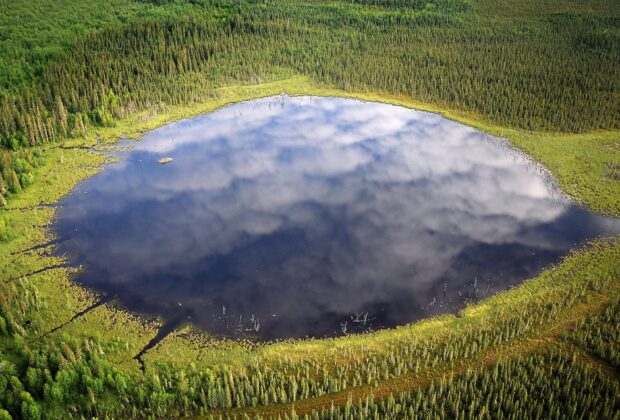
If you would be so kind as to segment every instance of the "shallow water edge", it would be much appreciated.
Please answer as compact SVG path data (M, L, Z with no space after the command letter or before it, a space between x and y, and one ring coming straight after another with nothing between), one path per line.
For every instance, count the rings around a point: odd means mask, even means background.
M86 138L66 141L62 165L61 151L52 147L44 148L48 163L37 170L35 182L30 188L11 200L8 207L2 210L11 220L12 235L20 240L4 244L0 249L2 256L16 255L17 259L11 258L10 266L3 267L3 278L53 264L57 260L45 255L27 256L22 252L31 247L44 244L51 237L47 227L53 215L52 209L37 209L38 203L53 203L79 182L96 172L105 159L81 150L72 150L72 146L91 145L95 143L95 129ZM280 93L348 96L352 94L317 86L303 77L257 86L228 88L221 91L226 99L200 106L168 108L165 115L156 112L123 121L115 128L98 130L104 142L110 144L122 134L151 129L164 123L209 111L227 102L243 100ZM123 368L133 370L139 366L132 360L140 348L156 335L157 323L146 324L142 319L108 304L82 318L78 324L66 326L59 334L70 333L79 336L95 331L106 342L122 338L128 344L107 354ZM554 143L568 140L572 147L568 154L578 154L581 143L594 139L590 149L606 151L606 145L618 137L618 133L604 133L567 136L524 132L481 123L476 117L453 113L454 118L498 136L509 137L514 144L521 145L533 156L538 156L563 183L573 181L573 169L565 170L554 161ZM30 279L49 306L32 323L31 330L35 332L48 330L71 318L79 308L84 308L95 298L83 288L70 280L72 273L58 269L48 275ZM146 355L147 366L151 363L171 363L180 368L188 366L191 361L207 366L227 360L230 347L212 350L207 358L194 351L194 343L205 339L184 330L170 336ZM585 174L572 190L573 195L603 213L620 214L620 206L608 197L617 197L610 188L610 184L588 174L591 169L587 168L580 172ZM309 346L314 348L319 342L329 346L336 341L346 347L353 342L387 341L389 337L403 336L415 332L418 336L428 327L443 329L433 321L424 321L404 330L386 330L358 338L351 337L314 341ZM587 259L595 265L570 262L571 275L586 274L596 268L601 273L609 271L618 260L605 258L598 247L593 250L583 249L576 254L579 261ZM545 280L537 280L465 309L468 314L484 314L487 310L504 304L504 296L533 298L532 286L547 284ZM438 108L391 96L384 98L380 95L360 94L361 99L393 101L416 108L444 112ZM605 162L609 154L604 155L595 152L592 163ZM246 350L234 350L239 358ZM49 181L43 189L42 180L46 177ZM564 287L574 287L573 283L566 283ZM322 352L322 344L315 351Z

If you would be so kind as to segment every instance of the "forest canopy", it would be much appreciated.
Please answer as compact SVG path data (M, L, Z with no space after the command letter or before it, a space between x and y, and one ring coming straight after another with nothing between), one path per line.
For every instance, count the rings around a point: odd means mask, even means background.
M486 1L456 0L353 0L337 2L310 1L214 0L113 0L92 8L86 0L57 3L53 1L17 2L12 2L0 21L0 149L13 151L84 134L89 127L110 127L120 119L155 106L199 103L214 96L217 88L231 84L267 81L298 75L348 92L370 92L399 95L448 109L471 113L490 123L527 130L576 133L620 128L620 17L613 14L614 1L606 2L596 14L583 10L562 9L531 14L520 12L508 19L504 16L511 7ZM13 167L15 158L4 157L1 169L0 190L2 197L26 185L15 180L28 180Z
M25 53L14 60L16 72L3 75L0 103L0 136L3 147L15 149L82 133L85 126L112 124L114 120L158 103L174 104L197 101L211 94L215 87L230 83L272 79L282 74L302 74L347 91L375 91L406 95L419 100L477 113L496 123L532 130L577 132L618 128L620 121L619 81L620 21L617 17L554 13L528 21L493 19L483 25L465 0L365 0L337 3L309 2L251 2L245 3L216 1L169 1L179 13L162 12L159 1L148 2L160 5L148 10L147 16L128 25L119 24L130 17L118 14L109 20L116 23L81 37L62 52L59 46L40 53ZM71 37L63 34L58 45L68 44ZM15 44L10 33L3 36Z

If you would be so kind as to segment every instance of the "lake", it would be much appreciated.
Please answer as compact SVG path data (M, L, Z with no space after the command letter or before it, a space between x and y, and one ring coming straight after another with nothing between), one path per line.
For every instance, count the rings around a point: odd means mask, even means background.
M534 276L583 243L598 236L620 232L620 221L590 213L564 197L543 168L502 140L437 115L384 104L325 97L290 97L283 95L230 105L206 115L169 124L146 134L141 141L121 141L130 148L116 153L121 161L106 166L102 172L82 182L61 202L54 225L59 240L56 253L83 267L76 281L116 299L129 310L159 316L172 323L189 321L216 335L261 339L336 336L401 325L430 316L456 312L468 302L480 300ZM169 157L174 160L164 165L157 161Z

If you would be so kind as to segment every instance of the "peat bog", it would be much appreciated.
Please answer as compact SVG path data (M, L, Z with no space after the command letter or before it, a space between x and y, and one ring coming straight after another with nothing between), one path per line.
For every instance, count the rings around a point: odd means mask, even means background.
M455 312L469 301L482 299L534 276L589 239L620 232L620 221L593 214L563 197L544 169L504 141L434 114L389 105L337 98L276 96L231 105L206 115L169 124L146 134L140 142L126 141L130 148L119 153L120 160L81 184L61 202L54 226L59 238L56 252L84 268L77 281L116 298L130 310L159 315L171 322L188 320L217 335L266 339L334 336L400 325L434 315ZM164 166L157 162L166 156L174 159Z

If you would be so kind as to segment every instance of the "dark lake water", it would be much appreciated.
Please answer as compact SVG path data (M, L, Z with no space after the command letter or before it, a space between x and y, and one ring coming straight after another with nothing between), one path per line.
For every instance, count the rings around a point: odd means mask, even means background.
M121 160L81 184L62 201L55 224L60 241L57 251L85 268L76 280L117 299L130 310L159 315L173 323L188 319L211 333L267 339L348 334L404 324L429 316L456 311L468 301L478 300L531 278L583 242L603 234L620 232L619 220L595 215L565 200L540 167L502 141L474 129L431 114L388 105L333 98L279 96L232 105L203 116L174 123L149 133L129 151L119 153ZM175 160L165 165L157 163L164 156Z

